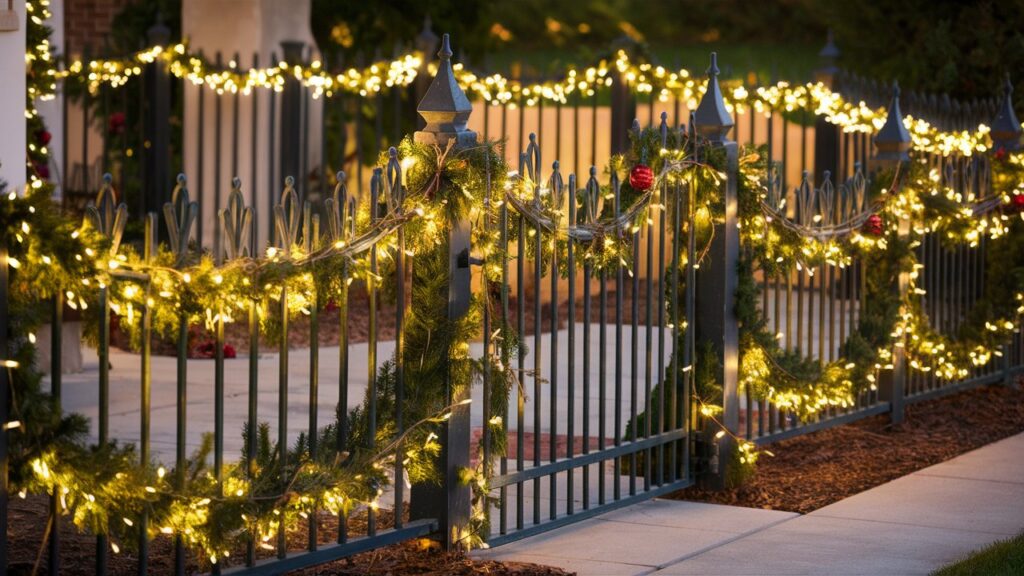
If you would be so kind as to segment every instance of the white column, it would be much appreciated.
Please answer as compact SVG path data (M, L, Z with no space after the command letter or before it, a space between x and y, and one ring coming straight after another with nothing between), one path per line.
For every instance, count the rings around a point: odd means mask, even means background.
M256 209L255 227L258 246L263 247L268 242L269 202L280 194L284 178L277 169L281 122L279 111L281 94L275 95L274 140L268 139L271 121L270 90L258 89L258 96L239 95L237 110L238 137L235 151L234 131L236 111L234 94L218 95L207 87L187 85L184 93L183 168L188 176L191 196L201 202L202 245L212 249L217 219L216 210L225 208L232 178L237 175L242 181L242 191L247 203ZM243 70L251 68L257 54L260 68L276 65L282 56L281 41L300 40L316 54L317 50L310 27L311 0L280 2L273 0L182 0L182 33L191 51L202 53L212 63L219 51L225 66L237 56L237 67ZM319 149L322 106L316 100L310 108L309 153L308 163L311 170L320 164ZM220 143L217 142L217 103L220 99ZM199 122L200 97L202 98L203 122ZM237 167L233 167L233 156L237 154ZM269 180L273 165L274 181Z
M0 140L0 181L6 182L8 189L17 189L23 191L26 180L26 120L24 115L26 94L25 71L26 37L26 6L24 1L18 1L13 4L20 25L16 31L0 32L0 77L3 87L0 91L0 132L3 136ZM2 7L6 11L6 2Z

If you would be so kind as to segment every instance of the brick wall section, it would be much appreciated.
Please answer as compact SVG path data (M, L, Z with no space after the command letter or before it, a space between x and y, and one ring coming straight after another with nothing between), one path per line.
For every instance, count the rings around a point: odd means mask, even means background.
M67 47L66 53L79 57L88 46L90 53L97 54L103 50L104 39L111 30L113 20L126 4L130 4L133 0L65 0L65 39Z

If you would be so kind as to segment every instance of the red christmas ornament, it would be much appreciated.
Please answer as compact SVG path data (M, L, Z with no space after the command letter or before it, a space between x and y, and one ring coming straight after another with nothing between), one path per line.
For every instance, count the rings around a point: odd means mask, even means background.
M1019 213L1024 213L1024 194L1018 194L1011 197L1011 205L1014 210Z
M52 134L48 131L45 130L41 130L36 133L36 138L38 143L44 146L48 145L52 138Z
M884 232L883 219L877 214L873 214L868 217L862 228L865 233L875 236L881 236Z
M996 160L1001 161L1006 160L1007 156L1007 151L1005 147L1000 146L996 150L993 155Z
M632 188L639 191L646 191L653 185L654 177L652 169L648 166L642 163L634 166L631 170L629 176L629 183Z
M108 132L113 135L119 135L124 133L126 124L126 115L122 112L113 112L108 119Z

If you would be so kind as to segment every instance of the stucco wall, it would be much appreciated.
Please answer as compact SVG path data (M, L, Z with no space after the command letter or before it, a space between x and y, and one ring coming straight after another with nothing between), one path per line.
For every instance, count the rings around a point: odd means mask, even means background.
M5 181L9 187L22 188L25 183L26 138L25 105L26 88L25 83L25 55L26 43L25 28L26 18L24 1L14 2L14 8L18 15L19 29L13 32L0 32L0 83L4 87L0 92L0 159L0 180Z

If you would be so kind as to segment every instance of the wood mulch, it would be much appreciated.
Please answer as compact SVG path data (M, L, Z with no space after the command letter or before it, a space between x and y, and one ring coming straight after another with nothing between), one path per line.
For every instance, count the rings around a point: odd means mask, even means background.
M445 553L434 541L419 539L378 549L307 569L291 572L294 576L333 575L357 576L374 575L470 576L475 575L524 576L565 576L571 573L556 568L526 563L478 560L461 553ZM48 516L48 498L39 496L15 498L10 501L8 539L10 560L9 573L13 576L31 575L38 557L39 564L34 574L46 574L48 552L42 549ZM65 515L60 521L61 575L95 574L96 537L92 535L79 532ZM148 575L173 574L174 555L172 539L162 535L149 542ZM113 576L129 576L137 573L137 557L123 541L121 553L108 553L108 573ZM320 545L332 544L337 534L337 518L324 513L318 519L318 541ZM305 551L308 537L307 525L303 524L288 533L288 548L292 553ZM349 533L352 538L366 534L366 514L358 513L349 519ZM188 558L186 573L193 574L209 572L209 563L201 564L193 553ZM392 511L382 509L377 514L378 531L394 526ZM275 551L258 549L257 559L273 557ZM232 559L238 561L244 558L244 547L232 552Z
M766 447L775 456L761 455L753 478L739 488L718 492L707 491L694 487L672 494L670 498L806 513L982 446L1024 431L1024 391L1020 387L988 386L908 406L906 419L902 424L893 426L887 416L880 416L782 441Z

